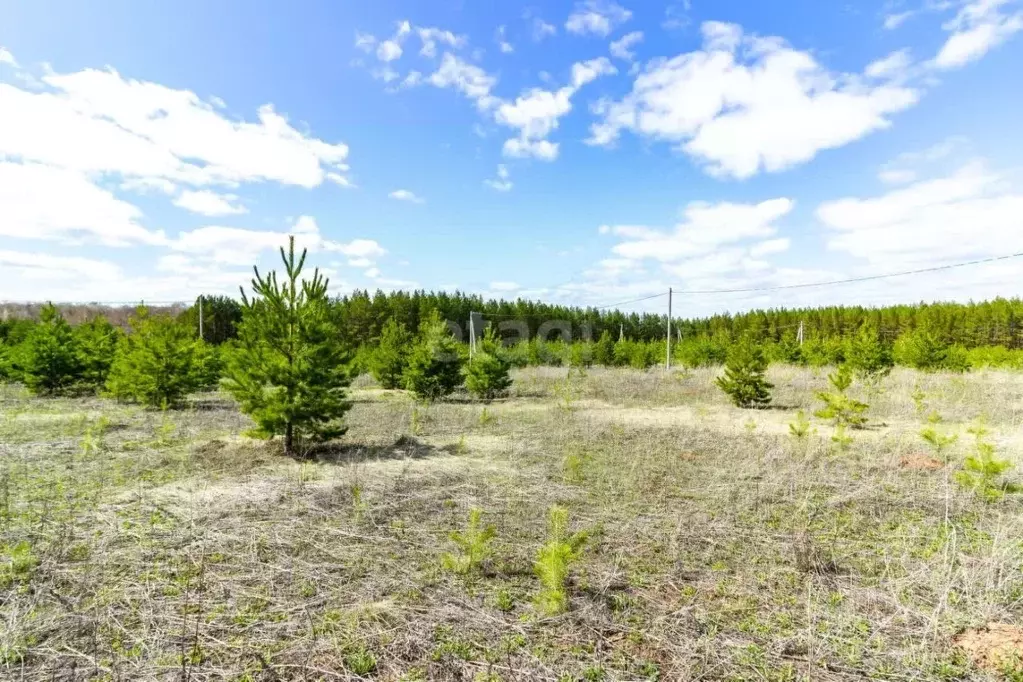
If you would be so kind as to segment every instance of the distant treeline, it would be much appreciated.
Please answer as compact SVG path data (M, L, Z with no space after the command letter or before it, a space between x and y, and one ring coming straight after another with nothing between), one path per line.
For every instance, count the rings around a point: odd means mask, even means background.
M736 314L722 314L700 319L674 319L673 340L714 339L724 344L749 332L756 340L771 343L794 342L802 323L804 340L823 342L848 339L865 327L874 330L883 342L890 344L907 332L924 331L943 345L970 348L1000 346L1009 349L1023 349L1023 299L999 299L974 303L924 303L871 308L856 306L831 306L818 308L757 310ZM432 310L461 326L467 337L470 313L480 313L485 321L496 325L503 322L520 324L520 332L507 331L514 337L527 330L530 338L534 338L546 322L559 321L567 323L573 340L598 339L605 331L614 338L646 343L665 340L666 315L555 305L534 301L486 300L479 296L460 293L414 291L378 292L357 291L335 299L338 330L352 348L376 344L384 324L392 318L415 334ZM228 297L208 296L204 298L204 339L217 345L234 337L241 310L239 303ZM122 328L132 308L92 305L58 305L64 317L73 325L101 315ZM35 318L39 304L6 305L0 308L0 341L4 340L18 324L17 320ZM163 308L198 330L198 308ZM559 332L551 331L545 341L557 337Z

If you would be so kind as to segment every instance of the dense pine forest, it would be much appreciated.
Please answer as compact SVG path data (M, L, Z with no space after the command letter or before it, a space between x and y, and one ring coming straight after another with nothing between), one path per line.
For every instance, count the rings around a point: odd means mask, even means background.
M735 341L747 337L762 345L770 361L813 365L842 364L853 351L850 345L868 339L901 365L959 370L984 366L1023 366L1023 299L1000 299L973 303L924 303L873 308L845 306L797 309L771 309L693 319L673 319L672 353L675 363L694 367L721 364ZM412 336L419 336L423 322L435 313L459 326L467 342L470 313L478 313L486 324L494 325L505 339L530 340L507 348L508 361L517 366L545 364L597 364L648 367L665 361L666 315L564 306L525 300L488 300L464 293L356 291L333 299L332 314L340 338L362 370L379 342L385 324L392 321ZM224 296L203 296L202 340L214 347L235 340L242 310L238 301ZM41 306L25 305L0 308L0 371L16 363L17 349L37 322ZM73 327L102 316L123 330L133 309L83 305L56 306ZM151 310L199 333L199 309L197 305ZM571 342L563 337L571 329Z

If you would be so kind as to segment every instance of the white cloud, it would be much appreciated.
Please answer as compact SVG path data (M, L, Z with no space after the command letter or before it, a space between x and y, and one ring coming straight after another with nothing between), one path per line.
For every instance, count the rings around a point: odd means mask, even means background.
M498 27L495 33L495 40L497 43L501 52L505 54L509 54L514 52L514 47L506 38L506 27L502 25Z
M390 62L398 59L403 55L403 50L400 44L394 40L385 40L379 44L376 51L376 55L379 60L385 62Z
M380 277L381 273L380 268L372 267L365 270L364 273L365 276L371 279L376 279Z
M610 45L610 52L612 56L622 60L631 62L634 58L636 54L630 49L642 41L644 35L642 31L634 31L627 34L617 41L613 41Z
M81 172L32 163L16 163L0 160L0 235L72 243L92 242L108 246L126 246L132 244L161 244L164 240L163 232L150 232L140 224L142 212L135 206L115 197L111 192L96 185Z
M502 150L504 155L513 158L527 158L531 157L546 161L553 161L558 157L560 143L553 143L547 140L533 140L517 138L509 138L503 145Z
M16 67L18 64L14 57L12 53L4 47L0 46L0 64L5 64Z
M866 67L864 72L867 77L878 79L898 78L904 77L912 62L909 49L901 49L871 63Z
M266 231L220 226L208 226L184 232L168 242L171 249L192 255L204 261L234 265L250 265L258 260L262 252L276 250L282 246L286 247L290 236L295 236L296 249L307 249L311 252L336 252L355 259L367 259L368 264L387 253L375 240L357 239L347 243L326 239L320 231L317 222L310 216L300 216L289 231Z
M684 222L678 224L672 232L665 232L644 227L632 226L611 227L608 232L627 239L611 249L617 257L635 260L651 259L663 262L670 262L707 254L723 246L746 239L773 236L776 232L775 223L790 212L795 204L790 199L778 198L754 204L748 204L692 202L683 211Z
M460 48L464 46L466 42L466 37L456 35L450 31L431 27L417 27L416 30L422 42L421 55L432 58L436 56L437 52L437 43L442 43L447 45L452 48Z
M906 184L915 180L917 176L916 172L912 170L906 169L887 168L879 171L878 178L883 182L887 184Z
M952 32L933 61L934 66L939 69L952 69L961 67L980 58L990 50L1009 39L1014 34L1023 30L1023 12L1006 13L1002 10L1012 0L971 0L964 5L953 19L945 24L944 28Z
M745 178L762 171L775 172L808 161L820 151L844 145L891 124L888 116L914 105L920 95L916 90L891 83L869 85L854 74L832 75L808 53L795 50L779 38L746 37L739 26L706 21L703 25L704 49L670 58L653 60L637 78L629 95L617 102L602 102L595 110L603 119L591 127L590 144L611 145L624 129L652 139L668 141L705 164L711 174Z
M510 281L492 281L489 286L490 290L496 292L514 292L520 290L522 287L518 283Z
M631 18L632 13L611 0L583 0L577 4L565 24L566 31L581 35L591 34L605 37L610 34L613 29Z
M883 22L883 25L886 30L893 30L897 28L901 25L915 13L912 11L904 11L886 15Z
M688 26L691 22L688 14L691 9L691 5L690 0L682 0L681 3L677 3L669 4L665 9L665 17L661 24L662 28L669 31L682 29Z
M497 165L497 179L488 179L484 181L486 185L499 192L505 192L509 191L513 188L513 184L510 179L510 174L507 168L504 164Z
M507 140L503 148L505 155L513 157L533 157L548 161L557 158L558 144L545 139L558 125L558 120L572 110L571 99L582 86L603 75L616 73L616 69L605 56L595 59L573 64L571 71L571 83L555 91L534 88L525 92L513 102L502 103L495 112L495 120L502 125L518 129L520 137Z
M975 161L963 166L949 176L925 180L870 198L846 198L825 202L816 211L817 219L834 232L828 243L830 249L866 259L870 264L895 269L1023 251L1023 191L1009 183L1004 176L988 169L983 163Z
M86 70L68 74L48 73L42 79L50 91L31 92L0 82L0 155L91 174L114 174L123 178L156 179L197 186L217 184L231 186L244 182L272 181L306 187L321 185L327 172L346 173L348 148L344 143L330 144L299 132L269 104L258 109L258 122L229 120L191 91L172 89L155 83L125 79L114 70Z
M532 33L534 41L541 42L544 38L554 36L557 34L557 30L555 26L537 17L533 19L532 28Z
M371 52L377 43L376 37L370 34L366 34L358 32L357 31L355 41L355 47L367 53Z
M967 141L960 137L950 137L924 150L899 154L896 158L884 164L878 172L878 177L883 183L895 185L913 182L919 176L920 172L925 170L933 172L935 164L967 146Z
M390 193L389 197L396 200L414 203L424 203L425 200L421 198L412 192L406 189L398 189Z
M484 110L492 108L498 100L490 94L497 81L496 77L489 75L479 67L464 61L458 57L449 53L445 53L438 69L429 77L428 82L438 88L451 88L457 90L475 103L479 109Z
M244 206L237 204L238 196L231 194L222 195L208 190L191 191L186 189L173 201L174 205L196 213L208 216L222 216L248 213Z

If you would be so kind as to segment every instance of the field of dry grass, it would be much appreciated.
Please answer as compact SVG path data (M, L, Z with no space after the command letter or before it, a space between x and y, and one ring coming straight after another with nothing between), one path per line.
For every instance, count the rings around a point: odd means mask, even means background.
M0 386L0 678L15 680L655 680L947 680L1023 676L1007 656L983 670L956 642L958 633L990 623L1023 624L1023 495L987 503L952 480L974 438L965 429L983 418L1000 455L1023 470L1023 374L922 375L899 369L877 388L855 390L870 405L868 425L843 452L830 441L832 427L814 419L817 431L804 441L788 435L796 410L812 411L827 382L823 372L775 367L775 407L754 412L732 408L713 384L713 372L597 370L568 378L564 369L518 371L510 397L486 406L459 398L425 407L361 379L353 390L349 432L341 442L298 461L281 457L277 446L243 437L249 422L221 395L196 396L187 410L159 413L95 399L36 399L14 386ZM555 503L569 510L571 531L585 530L589 537L569 580L567 613L546 617L533 604L540 586L531 566L545 538L546 511ZM442 555L455 549L448 534L464 527L471 507L497 529L492 552L479 572L463 576L444 569ZM916 466L932 457L919 433L932 410L944 417L937 430L960 435L943 467Z

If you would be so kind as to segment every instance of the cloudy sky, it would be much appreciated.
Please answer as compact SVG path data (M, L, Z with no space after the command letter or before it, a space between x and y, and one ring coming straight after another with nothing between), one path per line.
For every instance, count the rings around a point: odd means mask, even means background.
M598 306L664 292L784 286L935 266L1023 251L1022 0L906 0L768 3L745 0L482 2L261 2L180 0L173 3L34 1L2 3L0 27L0 300L190 301L197 293L235 293L254 263L273 265L276 248L289 233L311 251L310 261L328 272L335 290L412 288L449 289ZM748 293L689 293L676 296L675 309L686 315L763 306L981 298L1018 294L1023 258L934 273L851 285ZM662 310L663 298L625 305L638 310Z

